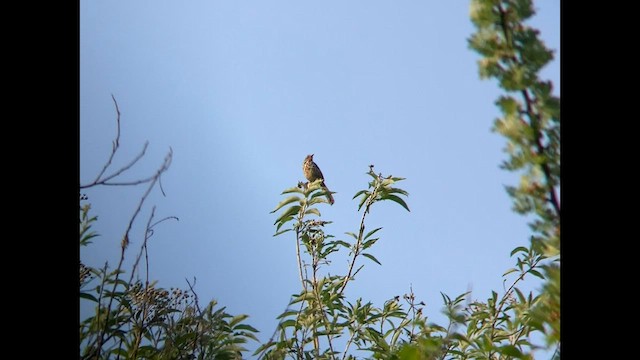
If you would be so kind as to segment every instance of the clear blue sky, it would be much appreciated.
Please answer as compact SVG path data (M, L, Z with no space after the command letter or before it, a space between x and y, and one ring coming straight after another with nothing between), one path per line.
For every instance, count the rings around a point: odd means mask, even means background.
M181 221L159 224L149 246L151 276L163 287L187 287L185 279L197 278L196 288L202 302L215 298L233 314L249 314L248 322L260 330L259 339L267 341L291 295L299 290L293 237L273 237L276 215L268 213L282 200L281 191L303 180L301 166L305 155L313 153L335 198L335 205L320 207L324 220L334 221L327 231L344 240L346 231L357 232L360 215L353 194L367 186L369 163L379 172L408 178L397 185L408 191L411 213L391 202L377 203L369 217L368 229L382 226L381 239L372 252L382 263L382 267L369 262L346 293L350 301L360 297L382 307L384 300L406 293L411 285L418 299L427 302L426 314L434 321L444 323L440 291L454 297L472 288L474 299L486 300L492 289L502 291L502 274L515 263L508 253L516 246L529 244L527 220L513 212L504 185L517 183L519 177L500 169L505 139L489 130L499 113L494 102L501 92L495 81L479 80L476 62L479 56L468 48L467 39L474 30L469 18L469 1L80 1L80 183L92 181L108 158L116 128L112 93L121 109L121 148L113 167L125 165L149 141L148 155L124 179L132 180L148 176L158 167L171 146L174 152L173 163L161 181L167 197L155 189L133 234L128 261L136 254L152 204L157 206L157 218L176 215ZM102 187L85 191L99 220L94 228L102 235L88 248L82 249L81 258L90 265L101 266L106 259L115 267L121 238L144 188ZM544 69L541 77L552 80L559 95L559 1L537 1L537 14L531 22L549 47L556 50L555 61ZM345 272L346 254L334 258L332 273Z

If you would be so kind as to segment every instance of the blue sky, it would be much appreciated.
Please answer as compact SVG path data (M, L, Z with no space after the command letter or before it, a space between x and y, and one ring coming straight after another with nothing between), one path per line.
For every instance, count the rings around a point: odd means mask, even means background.
M80 182L91 182L107 160L116 130L112 93L117 99L121 113L121 148L114 161L114 169L127 163L150 141L146 157L122 179L132 180L148 176L158 167L171 147L174 161L161 181L167 197L154 190L134 231L127 259L130 263L141 242L143 227L153 204L158 218L174 215L181 220L159 224L149 246L151 276L163 287L186 287L185 278L197 278L196 289L202 302L215 298L233 314L249 314L248 322L260 330L259 339L268 340L291 294L299 291L293 238L287 235L274 238L276 214L268 213L282 200L281 191L304 179L301 168L305 155L313 153L334 195L336 205L320 207L324 220L334 221L327 231L342 240L346 231L357 232L360 216L353 195L368 185L368 164L375 164L375 171L407 178L398 185L409 192L409 212L391 202L377 203L368 219L368 229L382 226L381 239L372 252L383 264L368 263L346 293L350 301L360 297L381 306L386 299L406 293L411 285L418 299L427 302L426 314L434 321L443 323L441 291L453 297L472 288L474 299L486 300L492 290L502 290L502 274L515 263L508 255L515 246L528 245L529 230L524 217L513 213L504 185L517 183L519 177L500 169L505 139L489 130L499 113L493 101L502 93L495 81L479 80L476 62L479 56L467 47L467 39L474 30L469 18L469 1L326 1L319 3L295 1L80 1ZM102 187L84 190L99 221L94 227L101 235L89 248L82 248L81 258L90 265L117 264L120 239L145 188ZM556 50L555 60L542 71L542 78L552 80L559 95L559 1L544 0L536 3L537 14L529 23L539 29L547 46ZM332 274L346 271L346 254L334 258ZM536 288L532 281L522 289Z

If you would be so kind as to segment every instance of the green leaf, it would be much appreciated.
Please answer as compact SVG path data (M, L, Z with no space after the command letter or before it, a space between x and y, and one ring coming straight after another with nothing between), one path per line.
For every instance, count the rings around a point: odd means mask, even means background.
M406 204L404 200L403 201L400 197L393 195L389 195L391 194L384 196L384 198L382 199L394 201L402 206L408 211L410 212L410 211L407 204Z
M273 213L277 211L284 206L293 202L298 202L302 199L300 197L296 196L290 196L290 197L282 201L277 205L275 209L270 212L271 213Z
M309 181L308 185L308 189L312 190L321 189L321 184L322 184L324 180L319 178L310 183Z
M88 293L81 292L79 295L80 298L82 298L93 301L97 303L98 301L98 299L92 295Z
M315 215L319 217L321 217L321 215L318 209L316 208L309 208L305 213L305 215L309 215L311 214Z
M276 232L273 236L274 236L274 237L282 234L293 230L294 229L288 228L290 229L284 229L286 230ZM278 228L279 230L280 226L279 224Z
M529 270L529 272L530 273L535 276L541 279L545 279L545 277L539 272L536 270L533 269Z
M516 248L511 251L511 256L518 252L523 252L527 253L528 251L529 250L525 247L521 246Z
M370 194L367 195L369 196L364 196L362 197L358 206L358 211L360 211L360 210L367 200L369 198Z
M259 332L258 330L251 326L247 324L239 324L233 329L236 330L245 330L253 332Z
M291 304L297 303L303 301L305 301L314 300L315 298L314 294L311 292L305 292L301 294L293 299L292 298Z
M377 228L371 231L364 236L364 240L367 240L370 236L374 234L378 231L382 229L382 227L378 227L380 228Z
M298 213L301 207L298 205L294 206L293 206L288 209L274 222L274 225L281 221L281 220L291 216Z
M499 19L498 15L494 11L491 2L480 0L472 0L470 6L470 17L472 22L478 27L486 27L498 21Z
M296 316L298 313L298 311L289 310L284 312L278 316L277 315L277 319L286 318L284 317L292 316Z
M249 316L245 314L241 314L243 315L238 315L233 317L229 322L229 326L233 328L235 325L239 324L244 320L248 318Z
M500 96L495 102L496 105L501 108L502 112L506 115L516 115L519 111L521 109L520 104L514 97L508 96Z
M368 240L362 243L362 249L366 249L374 245L379 239L380 238L375 238Z
M462 302L471 292L472 291L467 291L467 292L460 294L462 295L457 296L453 302L454 304L458 304Z
M370 259L380 265L382 264L372 255L367 253L362 253L362 255Z
M399 188L387 187L389 188L385 188L385 191L388 193L399 193L403 195L408 196L409 195L407 191L404 190Z
M455 332L450 335L451 338L462 342L469 343L469 339L465 336L462 334Z
M249 338L259 343L261 341L252 333L247 333L243 332L242 336ZM246 349L241 350L244 351L246 351ZM257 330L256 332L258 332Z
M358 237L355 233L351 232L345 232L345 234L352 236L354 239L358 239Z
M293 219L293 216L288 216L288 217L281 219L281 220L277 225L276 231L277 233L273 236L277 235L281 227L285 224ZM285 232L293 229L287 229L289 230L285 230L282 232Z
M257 355L267 349L276 345L278 343L271 341L270 341L258 347L256 351L253 354L254 356Z
M284 328L291 327L295 327L297 322L297 321L293 319L289 319L284 321L279 324L279 327Z
M518 270L514 268L510 268L512 269L509 269L502 275L503 277L511 273L519 271Z
M517 357L518 358L522 358L523 356L522 352L515 346L513 345L506 345L499 348L499 352L504 355L509 356Z
M280 194L282 194L295 193L293 192L303 194L304 192L300 187L296 186L296 187L289 188L285 190Z
M328 243L328 245L336 244L341 245L347 248L351 248L352 245L349 243L345 241L340 240L336 240Z
M443 299L444 304L446 305L452 302L451 301L451 300L449 296L442 292L440 292L441 295Z
M521 303L525 303L526 301L526 299L523 293L516 287L514 287L514 291L515 291L518 297L518 298Z
M368 197L368 190L363 190L359 191L351 198L354 199L363 194L367 194Z
M435 323L429 323L428 327L429 326L432 329L443 333L447 333L448 331L446 328Z
M328 192L321 191L317 191L311 195L310 198L309 204L312 205L320 203L328 203L328 201L326 197Z

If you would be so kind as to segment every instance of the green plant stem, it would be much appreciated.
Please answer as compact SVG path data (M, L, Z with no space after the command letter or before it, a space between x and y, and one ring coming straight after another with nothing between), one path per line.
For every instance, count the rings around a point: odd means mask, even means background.
M300 245L301 241L301 228L304 226L303 221L304 215L306 211L307 207L307 201L304 202L300 209L298 213L298 217L296 227L296 255L298 264L299 276L301 283L302 289L306 291L307 287L305 282L305 278L303 274L303 265L301 255Z
M346 360L348 350L356 335L358 335L359 332L362 327L362 324L359 324L357 328L353 331L345 347L345 351L344 349L342 360Z
M495 333L495 327L498 320L503 307L506 303L507 299L510 297L513 292L513 290L517 283L524 279L525 275L535 268L537 265L543 258L538 258L526 271L520 274L505 293L502 298L496 311L495 316L492 321L491 324L490 340L493 342ZM492 349L489 353L489 359L493 356L494 351Z
M378 193L378 190L380 185L379 181L376 181L376 185L366 201L365 209L362 216L360 226L359 233L354 251L352 260L350 263L348 272L341 287L338 292L339 295L341 295L345 289L349 280L350 280L356 260L360 252L361 245L364 234L365 227L365 223L366 215L369 213L370 207L374 201Z
M100 285L100 293L98 297L96 315L95 320L96 326L100 327L100 316L102 312L102 300L104 292L104 286L106 282L107 276L108 263L105 263L104 267L102 270L102 279ZM99 347L96 346L98 341L99 337L95 337L97 338L90 344L88 344L86 348L90 352L84 355L82 359L90 359L95 351L97 359L99 356Z
M335 359L333 347L332 342L332 337L328 319L323 309L323 306L320 294L321 289L318 288L317 273L317 263L318 265L317 253L315 250L313 253L314 260L313 271L313 289L319 311L322 317L324 324L327 339L329 347L331 351L331 358ZM314 329L315 332L315 326ZM317 346L317 340L316 343Z
M445 360L447 355L451 350L454 346L454 344L451 344L449 339L452 328L454 324L454 322L450 317L449 319L449 323L447 327L445 339L444 337L443 341L443 345L449 342L449 345L446 346L442 355L440 359ZM490 356L489 359L491 358Z

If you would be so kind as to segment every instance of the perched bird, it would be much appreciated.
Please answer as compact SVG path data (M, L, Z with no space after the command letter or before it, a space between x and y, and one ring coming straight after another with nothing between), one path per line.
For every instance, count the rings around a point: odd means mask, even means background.
M314 153L309 155L307 155L303 163L303 172L306 179L310 182L312 182L318 179L322 179L321 185L326 192L327 198L330 204L332 205L334 204L334 200L329 190L326 186L324 181L324 177L320 169L317 165L313 160Z

